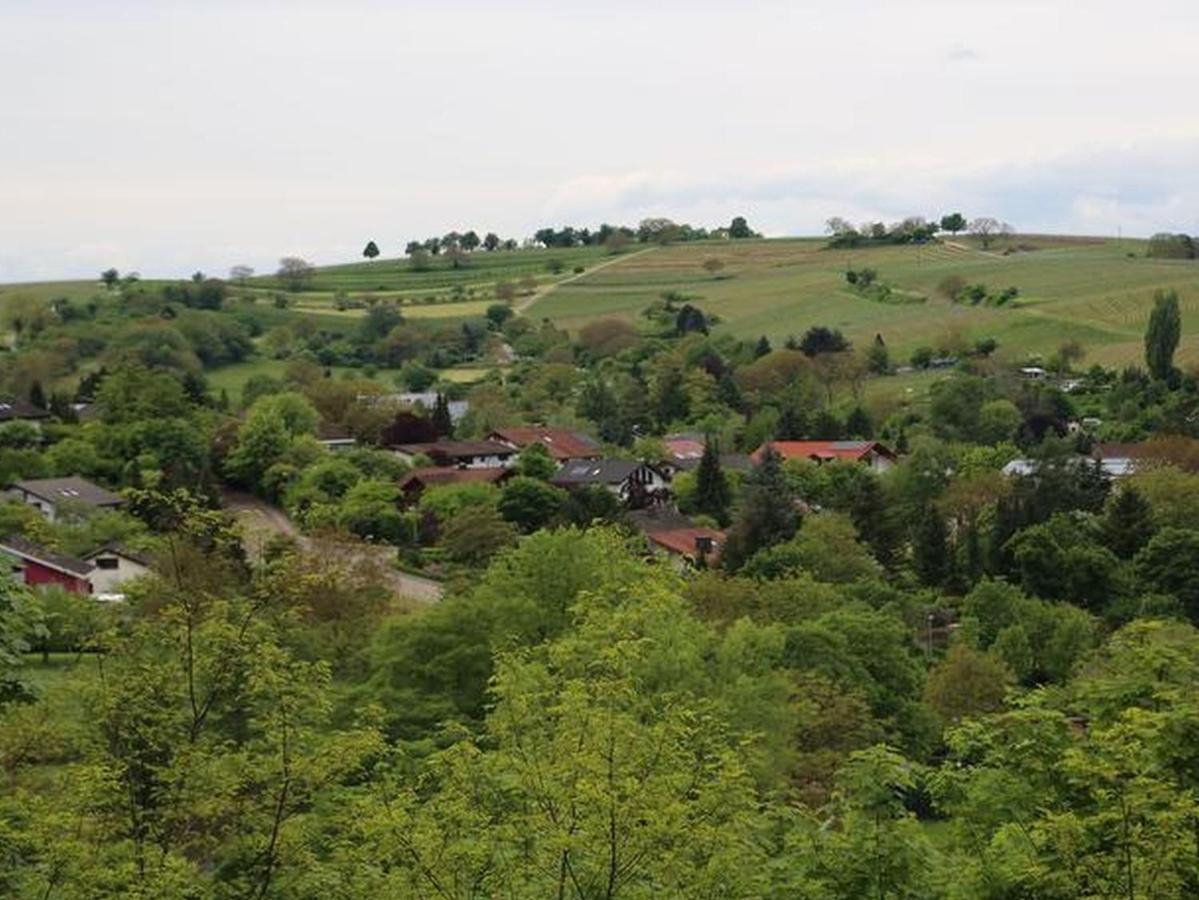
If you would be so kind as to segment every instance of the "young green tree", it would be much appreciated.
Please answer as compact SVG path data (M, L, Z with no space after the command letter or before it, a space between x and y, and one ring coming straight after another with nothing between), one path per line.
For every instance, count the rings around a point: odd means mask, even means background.
M1181 335L1181 317L1177 291L1156 291L1154 298L1154 306L1150 316L1144 340L1146 364L1151 374L1158 379L1167 379L1174 370L1173 360Z
M505 520L517 526L522 533L531 533L546 526L558 516L567 498L565 492L537 478L519 474L504 485L497 510Z
M955 235L960 232L966 229L967 223L963 215L959 212L955 212L941 217L940 222L940 226L941 230L950 232Z
M516 467L520 475L543 481L548 481L558 469L558 465L551 455L545 444L539 441L535 441L523 449L518 455Z

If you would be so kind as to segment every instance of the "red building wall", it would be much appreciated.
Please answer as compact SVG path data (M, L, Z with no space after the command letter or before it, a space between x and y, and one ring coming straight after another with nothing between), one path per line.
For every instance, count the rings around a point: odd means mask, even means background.
M50 585L59 586L72 593L86 594L91 592L91 584L84 579L51 569L33 561L25 561L23 564L25 584L33 587Z

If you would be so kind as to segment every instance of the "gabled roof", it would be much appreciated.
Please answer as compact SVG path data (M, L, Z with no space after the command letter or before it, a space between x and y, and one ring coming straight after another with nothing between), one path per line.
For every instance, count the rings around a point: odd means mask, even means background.
M714 562L718 559L725 540L725 534L719 530L703 527L686 527L648 532L647 536L650 541L672 553L693 558L699 555L698 541L705 540L711 542L712 550L704 555L707 562Z
M590 484L619 485L645 464L637 461L620 459L598 459L594 460L576 460L568 462L549 480L553 485L586 485Z
M810 440L808 441L769 441L756 451L751 457L756 461L760 460L767 447L772 448L785 459L833 460L837 459L857 461L863 459L873 452L890 459L896 459L895 454L884 445L876 441L854 440L844 441Z
M47 568L81 579L86 578L95 568L93 564L68 555L49 550L20 536L13 535L0 539L0 550L5 551L23 560L39 564Z
M21 419L44 419L49 417L50 413L24 400L16 399L9 399L0 401L0 422L6 422Z
M118 544L110 542L87 554L83 558L89 562L102 555L115 555L143 566L148 567L153 563L149 554L139 551L135 551Z
M20 490L52 503L72 502L95 507L104 507L119 506L125 503L124 498L80 477L73 476L62 478L38 479L16 481L13 486Z
M512 474L511 470L503 468L479 468L467 469L455 467L425 467L411 470L402 477L399 483L400 489L407 489L418 484L428 487L445 484L470 483L474 482L493 483L500 481Z
M587 459L600 457L602 453L599 443L588 435L570 429L541 426L513 426L494 430L489 437L522 449L536 443L540 443L545 446L551 457L560 461L572 459Z

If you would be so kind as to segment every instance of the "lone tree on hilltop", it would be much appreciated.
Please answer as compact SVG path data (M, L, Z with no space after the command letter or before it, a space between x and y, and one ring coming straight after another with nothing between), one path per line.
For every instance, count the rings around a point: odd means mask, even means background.
M362 253L363 256L369 260L374 260L380 253L378 246L373 240L369 240Z
M968 229L971 234L978 237L984 249L988 249L997 236L1012 234L1011 226L992 217L979 217L969 222Z
M116 286L120 279L119 271L115 268L109 268L101 273L100 278L107 288L111 289Z
M1155 292L1154 307L1151 314L1145 336L1145 353L1146 363L1153 377L1164 380L1169 377L1173 371L1173 358L1180 339L1181 323L1178 295L1174 290Z
M730 239L739 239L752 238L757 236L755 232L749 227L746 218L742 216L735 216L731 222L728 231Z
M300 291L307 283L313 274L314 266L303 258L290 256L281 258L277 276L287 287L292 292Z
M955 235L967 228L967 221L959 211L942 216L940 220L940 226L942 230L947 231Z

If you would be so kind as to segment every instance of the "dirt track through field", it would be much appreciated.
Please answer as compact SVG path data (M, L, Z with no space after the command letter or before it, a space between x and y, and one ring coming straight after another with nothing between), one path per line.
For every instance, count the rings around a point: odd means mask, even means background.
M650 247L625 255L617 255L593 266L589 269L540 288L518 302L512 307L517 313L522 314L528 310L533 304L542 299L560 287L588 276L607 267L653 252L658 247Z
M279 534L294 538L303 550L311 550L311 543L282 510L250 494L236 491L224 491L223 498L224 507L233 512L245 528L245 541L247 552L252 556L259 556L269 537ZM393 548L357 542L345 544L346 561L368 560L377 565L394 593L400 597L425 603L440 601L443 593L442 585L435 581L396 570L392 564Z

